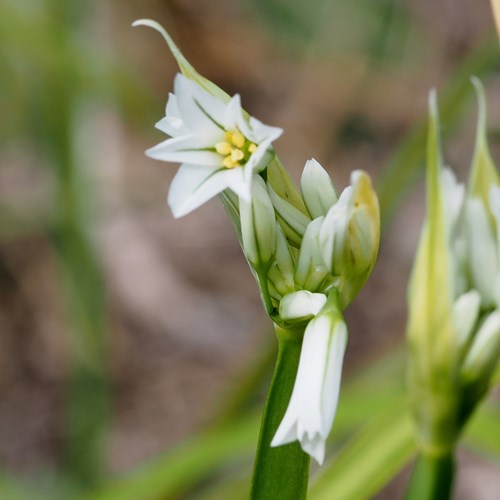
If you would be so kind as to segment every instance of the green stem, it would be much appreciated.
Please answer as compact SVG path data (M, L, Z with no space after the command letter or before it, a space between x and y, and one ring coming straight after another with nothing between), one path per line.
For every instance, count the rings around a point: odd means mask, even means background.
M261 292L262 299L268 315L272 315L274 311L274 307L269 291L269 283L268 279L269 265L265 267L260 266L255 268L257 275Z
M454 462L453 451L449 453L441 455L432 455L421 452L417 458L412 474L406 495L405 500L448 500L451 498L454 476L455 463Z
M300 355L303 335L303 331L291 330L284 330L276 325L276 331L279 343L279 350L274 374L271 384L263 414L252 482L251 500L272 500L283 498L290 500L300 500L306 498L309 472L309 455L304 453L297 442L273 448L270 444L288 406L295 381Z

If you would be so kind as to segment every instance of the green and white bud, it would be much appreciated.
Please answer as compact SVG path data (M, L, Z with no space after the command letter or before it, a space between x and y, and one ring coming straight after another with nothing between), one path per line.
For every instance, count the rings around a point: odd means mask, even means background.
M275 255L277 246L275 212L267 191L265 183L260 176L254 175L252 182L251 198L249 202L241 198L239 205L241 225L242 245L245 254L249 262L256 268L260 267L267 268Z
M472 335L475 330L474 328L479 316L481 300L481 296L477 290L471 290L470 291L460 296L453 305L453 319L456 335L456 345L459 352L462 352L464 348L468 345Z
M308 211L313 219L321 216L325 216L330 208L338 201L338 197L331 179L327 172L314 158L306 162L301 179L301 189L304 201Z
M346 305L351 302L367 280L374 266L378 252L380 237L380 217L378 199L372 187L369 176L365 172L357 170L351 174L351 185L343 191L337 203L330 208L324 220L319 237L321 251L327 268L332 275L340 277L339 289L342 303Z
M500 358L500 311L496 310L487 317L477 333L468 352L463 364L461 372L462 378L465 383L469 383L483 380L488 382L495 369Z
M483 308L488 308L496 305L496 281L494 278L499 275L500 265L494 228L481 198L475 197L467 200L466 208L465 229L468 263L470 278L472 286L479 291L481 295Z
M276 293L274 296L278 300L282 297L296 290L294 279L295 265L291 250L286 240L286 238L279 224L276 221L276 227L277 247L275 257L268 272L268 279L269 283L273 288Z
M312 291L316 291L320 290L325 281L328 277L329 273L324 261L320 246L319 238L324 219L323 217L319 217L311 222L308 226L303 238L295 274L295 283L300 287Z
M278 221L290 243L297 248L299 248L304 234L310 221L310 219L302 212L293 205L278 195L269 183L267 185L270 198L276 211Z
M284 296L279 305L279 313L282 320L287 321L301 321L309 319L317 315L324 305L327 299L326 295L319 293L312 293L305 290L301 290Z

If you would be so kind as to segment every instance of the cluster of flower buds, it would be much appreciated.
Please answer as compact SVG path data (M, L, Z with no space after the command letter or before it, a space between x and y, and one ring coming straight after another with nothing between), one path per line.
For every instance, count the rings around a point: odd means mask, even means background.
M410 380L420 445L426 452L437 455L449 453L468 418L489 388L500 354L500 178L489 153L486 136L486 115L484 94L480 81L473 79L479 98L479 116L475 150L468 189L457 181L452 171L442 166L438 134L439 124L435 93L431 94L428 148L427 189L427 219L423 231L409 290L409 312L408 335L411 351Z
M171 137L146 152L152 158L182 163L170 187L168 202L176 218L185 215L216 195L220 196L236 228L242 248L259 285L266 311L279 328L299 330L304 335L298 372L290 404L271 445L276 446L299 440L303 449L321 463L324 457L325 441L329 433L337 406L343 357L347 341L347 331L342 312L364 285L374 266L379 247L380 229L378 200L368 175L362 171L353 172L350 185L338 196L330 177L316 160L308 160L303 171L300 191L293 185L270 144L282 134L282 129L265 125L244 113L238 95L231 97L196 73L178 50L166 32L153 21L140 21L136 23L153 27L162 33L179 63L182 73L175 78L174 91L169 97L165 116L156 126Z

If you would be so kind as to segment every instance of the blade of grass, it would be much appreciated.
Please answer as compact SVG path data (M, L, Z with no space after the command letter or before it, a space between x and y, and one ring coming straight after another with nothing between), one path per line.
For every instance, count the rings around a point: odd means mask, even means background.
M50 19L50 39L52 44L60 53L60 59L40 77L41 95L37 96L39 137L51 163L55 180L55 220L50 234L59 260L62 282L67 300L68 319L71 332L71 365L67 397L65 471L72 480L83 488L93 486L99 482L103 473L103 437L107 428L108 406L105 355L105 327L106 319L104 285L100 267L87 232L86 217L83 200L84 191L81 187L81 172L77 172L77 160L74 153L75 111L79 98L78 83L73 72L71 44L70 40L79 27L74 24L74 10L82 7L77 1L51 0L46 4Z
M483 405L472 419L465 432L464 444L477 451L491 455L500 461L500 408L497 402L497 405L489 404Z
M168 498L184 493L219 468L243 458L251 458L255 452L260 416L256 413L222 422L219 426L201 432L165 455L155 459L139 469L106 484L92 493L84 496L81 500L128 500L156 498L161 497ZM403 397L403 387L404 383L402 350L398 349L396 354L387 355L370 363L361 373L354 376L342 388L338 411L330 440L340 440L367 421L367 408L370 408L370 416L379 415L400 402Z
M334 498L338 500L366 499L370 498L376 493L407 464L415 452L416 448L414 437L413 424L405 404L398 403L387 412L375 418L350 441L340 451L331 464L326 466L321 472L310 488L309 496L310 500L328 500Z

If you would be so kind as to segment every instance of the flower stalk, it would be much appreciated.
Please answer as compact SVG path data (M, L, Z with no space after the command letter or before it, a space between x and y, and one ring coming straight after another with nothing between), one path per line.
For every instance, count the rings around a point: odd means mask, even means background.
M271 442L287 409L295 382L300 356L304 330L300 328L285 329L275 325L279 348L274 374L268 394L263 414L254 468L250 499L257 500L283 498L301 500L306 498L309 470L310 457L301 448L297 441L283 446L271 447Z

